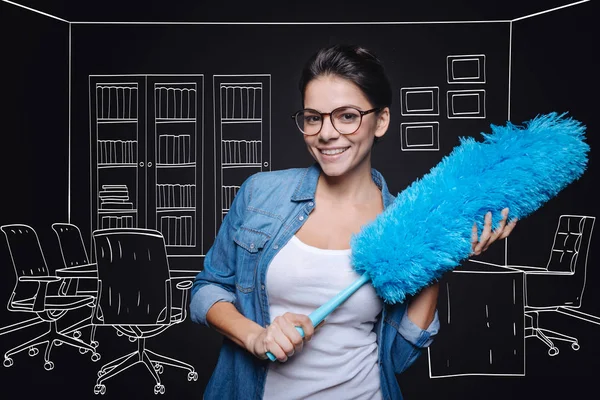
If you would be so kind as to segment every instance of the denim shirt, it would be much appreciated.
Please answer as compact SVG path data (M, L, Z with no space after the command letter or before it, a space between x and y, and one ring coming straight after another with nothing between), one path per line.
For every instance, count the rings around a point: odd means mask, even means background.
M317 163L308 168L256 173L244 181L224 219L215 241L206 255L203 269L197 276L193 285L190 306L190 315L194 322L208 326L206 315L211 306L220 301L232 302L241 314L264 327L270 323L269 306L265 284L268 265L277 253L301 227L315 206L315 195L320 169ZM437 310L433 321L427 329L423 330L410 321L406 314L407 302L390 305L385 303L374 329L377 334L378 356L382 395L384 399L403 399L395 374L405 371L432 341L439 328ZM218 361L204 394L204 399L262 399L270 360L261 360L225 337L221 349ZM394 199L380 173L372 168L372 179L381 190L384 207L390 206Z

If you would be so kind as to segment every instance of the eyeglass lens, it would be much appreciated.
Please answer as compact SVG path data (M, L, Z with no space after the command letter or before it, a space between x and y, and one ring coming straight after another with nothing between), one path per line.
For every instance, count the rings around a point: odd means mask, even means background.
M333 111L330 116L334 128L341 134L351 134L357 131L360 126L362 117L359 111L353 108L347 107L349 108L340 108ZM305 135L315 135L321 130L323 122L323 118L321 114L312 110L305 110L298 113L295 118L298 127Z

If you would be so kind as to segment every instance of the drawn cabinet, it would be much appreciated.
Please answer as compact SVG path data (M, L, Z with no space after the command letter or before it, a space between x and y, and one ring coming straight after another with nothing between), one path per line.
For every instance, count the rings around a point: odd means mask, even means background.
M215 150L217 174L215 203L217 215L216 230L228 210L243 181L251 175L257 172L271 169L270 154L270 75L214 75L213 80L214 102L215 138Z
M203 75L107 75L90 77L91 177L92 181L91 208L93 229L132 227L156 229L162 232L169 255L203 255L202 204L200 200L203 181L203 104L204 84Z

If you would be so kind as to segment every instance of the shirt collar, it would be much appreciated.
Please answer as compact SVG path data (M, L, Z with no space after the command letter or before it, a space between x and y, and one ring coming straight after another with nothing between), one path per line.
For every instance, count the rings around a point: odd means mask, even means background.
M303 201L314 200L315 196L318 179L321 172L320 166L316 162L305 170L292 196L292 201ZM372 179L381 191L383 198L384 208L387 208L393 201L395 197L389 192L386 182L380 172L373 168L371 170Z

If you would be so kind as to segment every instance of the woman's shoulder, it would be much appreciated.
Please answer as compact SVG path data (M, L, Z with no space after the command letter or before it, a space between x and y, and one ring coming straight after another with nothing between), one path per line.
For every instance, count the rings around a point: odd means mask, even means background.
M307 172L307 168L289 168L285 169L272 171L264 171L255 173L249 178L251 186L260 188L265 187L270 187L275 188L279 185L283 184L288 185L298 182L301 177Z
M277 215L281 218L283 218L287 209L284 205L289 204L292 197L296 191L306 173L307 168L291 168L282 170L258 172L250 176L243 185L243 196L245 200L245 204L249 209L260 210L262 214L269 215Z

